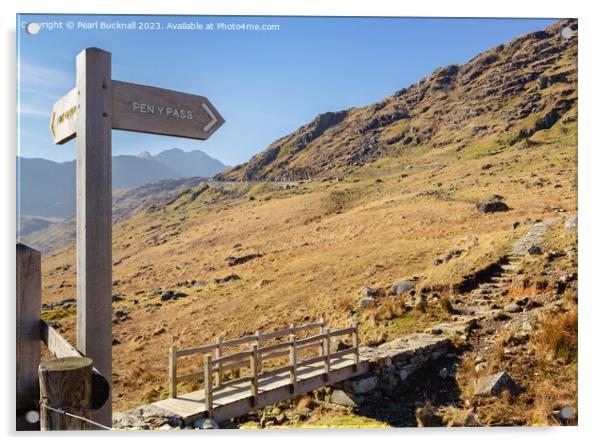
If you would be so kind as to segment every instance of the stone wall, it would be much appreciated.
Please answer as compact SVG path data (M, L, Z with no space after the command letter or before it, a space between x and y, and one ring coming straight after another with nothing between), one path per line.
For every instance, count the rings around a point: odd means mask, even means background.
M412 374L430 361L435 360L452 351L452 341L446 336L427 333L420 333L402 337L376 347L367 347L361 348L361 360L368 360L370 364L370 370L367 374L330 386L314 391L315 398L325 406L334 405L341 405L351 407L357 407L364 403L367 397L373 398L386 397L397 390L404 387L405 383Z

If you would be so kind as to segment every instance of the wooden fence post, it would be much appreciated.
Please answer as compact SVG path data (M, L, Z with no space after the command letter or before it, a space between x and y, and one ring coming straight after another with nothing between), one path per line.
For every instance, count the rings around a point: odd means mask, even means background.
M77 267L77 349L84 355L92 359L96 367L112 386L112 176L111 167L112 157L111 133L112 123L112 105L111 53L95 48L88 48L78 54L76 60L77 117L76 128L77 157L76 162L76 245ZM108 402L92 416L99 423L110 426L112 422L112 402L110 394Z
M289 359L291 368L290 371L290 392L295 395L296 391L296 385L297 363L297 355L296 338L296 334L290 334L289 339L291 343L289 350Z
M257 358L257 344L252 344L251 349L250 366L252 374L251 386L252 398L251 404L253 407L257 405L258 391L258 371L257 367L258 363Z
M223 372L222 368L223 366L221 362L222 361L218 362L218 368L216 378L216 386L219 387L222 385L222 378ZM216 342L216 359L219 359L222 355L222 339L221 337L217 337Z
M323 341L323 349L325 358L324 362L325 382L328 382L330 378L330 342L331 344L330 337L330 330L328 327L324 329L326 337Z
M258 328L258 330L256 330L255 334L257 338L256 343L257 348L258 350L261 346L261 332ZM258 372L261 372L262 368L262 363L261 356L260 352L257 357L257 368Z
M85 357L68 357L50 360L39 365L40 402L41 412L40 426L42 431L55 430L84 430L93 429L90 423L55 412L52 408L62 410L75 415L90 419L93 399L92 374L93 361Z
M358 324L357 322L353 322L352 327L353 327L352 340L352 346L354 349L354 370L357 371L357 367L359 363L359 345L358 328Z
M204 375L205 397L205 407L207 411L209 418L213 417L213 384L212 359L211 354L206 354L205 357Z
M16 430L36 430L39 426L27 422L24 417L27 412L37 410L37 403L39 399L38 366L40 362L41 308L41 256L39 252L22 244L16 244L16 413L17 419Z
M319 321L320 327L320 334L324 334L325 332L324 317L321 317ZM322 342L319 348L319 355L323 356L324 354L324 342Z
M169 352L169 398L177 398L177 351L176 346L171 346Z

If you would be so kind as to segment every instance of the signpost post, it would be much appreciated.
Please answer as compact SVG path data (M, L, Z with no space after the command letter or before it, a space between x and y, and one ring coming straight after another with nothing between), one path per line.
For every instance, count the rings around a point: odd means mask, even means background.
M148 86L111 80L111 53L95 48L87 48L76 57L76 86L54 104L49 125L54 144L63 144L77 136L77 213L76 251L77 256L77 349L84 355L92 359L95 367L110 383L112 374L112 300L112 249L111 130L116 129L206 140L224 123L224 119L205 97ZM108 402L92 416L95 421L110 427L112 421L111 396Z

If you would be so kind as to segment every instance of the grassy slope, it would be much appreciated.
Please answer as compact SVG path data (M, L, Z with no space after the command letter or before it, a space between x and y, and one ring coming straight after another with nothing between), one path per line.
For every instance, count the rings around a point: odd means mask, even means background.
M387 288L397 279L420 276L420 285L448 285L507 251L519 232L511 229L513 221L553 215L555 206L576 211L576 123L559 124L536 135L540 145L525 150L488 139L460 151L419 148L367 165L342 181L315 181L287 189L273 184L243 184L194 189L160 211L139 213L114 227L114 292L128 297L113 306L129 310L132 319L113 326L114 337L121 342L114 347L115 409L122 409L165 396L168 345L191 346L211 341L215 336L234 337L260 329L268 330L324 315L332 326L345 325L352 319L349 309L355 307L359 287L366 285ZM48 302L75 295L74 248L67 248L44 258L44 297ZM176 289L174 282L193 279L206 280L206 287L181 288L190 296L167 303L155 311L144 308L146 304L160 301L148 291L159 287ZM502 194L511 208L509 212L486 215L473 211L474 203L494 193ZM260 250L266 256L235 267L227 267L224 257ZM467 250L460 257L440 266L433 266L433 260L460 246ZM60 327L73 339L74 317L67 311ZM211 279L237 273L242 280L217 285ZM390 323L376 324L370 330L391 330ZM480 169L485 161L494 165L489 171ZM534 185L543 178L543 186Z

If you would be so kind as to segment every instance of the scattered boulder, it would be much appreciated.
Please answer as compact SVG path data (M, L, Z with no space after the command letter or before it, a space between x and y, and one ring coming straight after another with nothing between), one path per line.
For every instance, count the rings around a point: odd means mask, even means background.
M532 245L528 248L527 252L531 255L540 255L543 253L541 247L537 245Z
M243 264L254 259L264 257L263 253L258 252L254 252L256 253L253 253L237 257L233 256L229 256L225 258L227 265L231 267L234 266L238 265Z
M112 295L112 302L116 302L123 301L125 298L120 294L114 294L116 295Z
M477 396L499 396L504 391L508 391L514 395L520 393L520 388L508 374L502 371L498 373L486 376L478 379L477 382L474 395Z
M117 413L113 414L112 424L114 429L153 429L162 427L164 425L177 428L181 428L183 424L182 420L170 412L157 407L151 404L147 404L135 408L125 412Z
M241 279L240 276L239 276L235 274L231 274L222 278L214 278L213 281L216 284L229 283L227 282L239 280Z
M365 286L360 289L360 294L359 305L360 309L367 307L375 303L375 300L378 294L378 289L367 287Z
M515 303L512 303L505 306L504 306L503 310L510 313L517 313L522 311L522 307Z
M377 297L378 293L378 289L364 286L360 290L360 296L363 297L371 297L373 298Z
M402 280L395 283L391 286L391 291L394 295L398 296L404 294L409 293L415 290L416 284L416 280Z
M475 210L485 213L490 213L510 210L510 209L505 202L503 202L504 197L497 194L493 194L487 198L484 202L477 203L475 206Z
M573 231L577 231L578 225L578 215L576 214L569 217L565 220L564 225L565 230L575 232Z
M375 303L375 298L371 297L360 297L358 305L360 309L363 309L372 305Z
M148 429L148 424L140 419L136 416L128 413L122 412L113 413L112 420L112 427L115 429Z
M194 422L192 426L196 429L219 429L219 427L218 423L214 420L210 418L201 418L194 421Z
M448 262L455 258L459 256L464 252L464 248L459 248L453 250L443 257L439 258L434 261L434 265L439 265L445 262Z
M160 300L164 302L167 301L168 301L174 298L174 291L172 290L168 290L164 292L163 292L160 297Z

